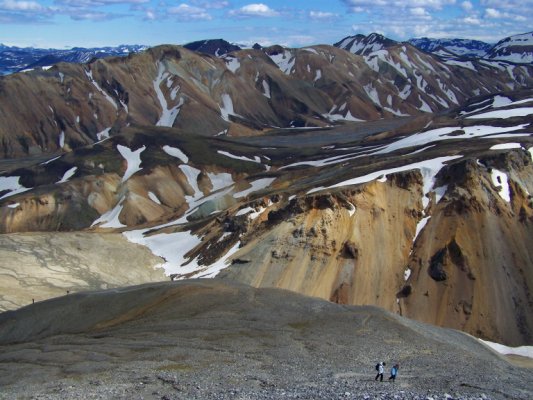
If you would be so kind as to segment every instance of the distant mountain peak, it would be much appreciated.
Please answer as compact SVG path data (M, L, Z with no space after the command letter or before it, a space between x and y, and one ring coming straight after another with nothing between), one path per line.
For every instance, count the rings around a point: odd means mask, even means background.
M396 45L398 42L387 38L380 34L376 33L372 33L367 36L360 34L353 36L349 36L334 44L334 46L348 51L354 54L361 55L367 55L370 53Z
M457 56L472 57L478 58L484 56L492 48L491 44L476 40L455 38L451 39L439 39L424 37L420 38L413 38L407 42L423 51L431 53L437 53L443 51Z
M190 50L198 52L212 55L217 56L222 56L231 52L241 50L240 46L230 43L223 39L207 39L188 43L182 46Z

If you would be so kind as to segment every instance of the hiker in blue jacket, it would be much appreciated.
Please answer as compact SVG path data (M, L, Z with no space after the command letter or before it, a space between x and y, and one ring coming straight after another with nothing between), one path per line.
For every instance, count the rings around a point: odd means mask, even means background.
M399 364L395 364L391 369L391 376L389 378L389 382L391 379L394 383L398 372L399 366Z
M377 374L375 378L376 382L377 381L379 377L381 382L383 381L384 367L386 364L385 362L381 362L376 365Z

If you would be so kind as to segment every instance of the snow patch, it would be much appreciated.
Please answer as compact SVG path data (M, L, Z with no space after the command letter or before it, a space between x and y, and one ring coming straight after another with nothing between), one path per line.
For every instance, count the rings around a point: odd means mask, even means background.
M511 202L510 193L510 189L508 181L508 177L507 174L494 168L492 168L491 178L493 183L496 187L501 187L498 191L499 195L507 202Z
M490 146L490 150L497 150L512 149L521 148L521 144L519 143L506 143L502 144L498 144L491 147Z
M154 202L160 205L162 204L160 200L159 199L156 194L150 191L148 193L148 197Z
M0 200L9 197L26 191L31 190L31 188L27 188L23 186L19 183L20 176L10 176L8 177L0 176L0 192L5 191L10 191L2 196L1 195Z
M236 198L241 198L247 196L252 193L263 189L269 186L276 178L264 178L251 182L251 187L247 189L237 193L235 193L232 195Z
M56 182L57 184L67 182L75 173L77 169L76 165L65 172L62 178L57 182Z
M141 170L140 163L141 165L141 159L140 154L146 149L145 145L135 151L132 150L122 145L117 145L117 149L119 152L127 162L127 168L125 173L121 181L124 182L128 179L135 173Z
M122 228L127 226L119 222L119 217L121 212L123 208L123 203L126 197L122 197L118 203L114 208L103 214L96 220L92 223L91 227L98 225L102 228Z
M182 162L186 164L187 164L189 160L188 158L180 149L166 145L164 146L163 147L163 151L169 155L177 158Z
M496 343L479 339L479 341L488 346L497 352L501 354L507 355L511 354L531 358L533 358L533 346L529 346L511 347Z

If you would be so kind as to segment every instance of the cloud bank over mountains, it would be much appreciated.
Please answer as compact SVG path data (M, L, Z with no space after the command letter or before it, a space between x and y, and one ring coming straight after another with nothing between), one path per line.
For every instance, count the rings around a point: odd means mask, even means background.
M183 43L208 37L221 37L238 43L252 43L264 40L266 45L274 43L293 46L331 42L347 34L376 32L397 40L405 40L412 37L448 37L467 38L495 42L500 38L529 31L533 25L533 0L464 0L408 0L339 0L328 2L310 0L301 5L277 0L244 1L208 0L163 1L149 0L0 0L0 42L12 45L59 46L86 45L82 39L92 32L90 45L111 45L121 43L140 43L150 45L165 43ZM105 37L118 43L103 43ZM32 25L32 36L27 31L28 24Z

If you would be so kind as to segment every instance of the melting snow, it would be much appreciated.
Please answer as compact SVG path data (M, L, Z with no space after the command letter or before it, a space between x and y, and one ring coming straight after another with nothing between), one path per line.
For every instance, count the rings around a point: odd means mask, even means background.
M180 165L179 167L186 177L190 186L193 188L194 194L190 200L194 200L199 198L203 196L203 194L200 190L198 186L197 180L199 175L200 175L201 171L195 168L191 167L187 165Z
M480 339L477 339L481 342L490 347L497 352L501 354L507 355L512 354L530 358L533 358L533 346L510 347L500 344Z
M115 109L118 110L118 107L116 103L112 97L110 97L108 93L104 91L94 79L91 70L89 71L84 70L86 75L91 83L95 86L95 87L106 99L111 104L112 104Z
M225 60L227 68L233 73L235 74L236 72L240 67L240 63L238 59L236 58L231 58L229 57L225 59Z
M99 218L93 222L91 226L94 226L100 224L99 227L104 228L118 228L127 227L119 221L119 217L121 212L123 208L123 203L126 197L122 197L118 204L114 208L103 214Z
M521 108L517 108L506 110L496 110L487 112L480 114L475 115L471 115L465 118L471 119L494 118L498 118L502 119L515 117L520 116L527 116L533 114L533 107L525 107Z
M117 149L120 153L127 161L127 169L121 181L124 182L128 179L135 173L141 169L140 165L141 163L141 159L140 155L147 147L143 146L135 151L131 151L130 149L126 147L121 145L117 145Z
M493 184L497 187L500 187L499 192L500 197L509 203L511 200L510 195L510 191L507 174L494 168L493 167L491 176Z
M110 134L109 133L111 129L111 127L109 127L98 133L97 134L97 139L100 141L104 139L105 139L109 138Z
M229 115L238 115L234 113L233 103L231 98L229 94L223 94L221 97L223 105L220 107L221 113L221 115L224 120L229 122Z
M259 156L255 156L254 159L249 158L244 156L240 156L234 155L228 152L219 150L216 152L227 157L234 159L251 162L257 163L261 163L261 161Z
M464 134L456 134L459 129L458 127L448 127L436 129L411 135L388 145L384 148L375 152L374 154L382 154L405 148L426 145L433 142L445 140L459 139L479 137L495 138L494 134L509 132L525 128L527 124L510 127L497 127L478 125L463 128ZM454 132L454 135L449 135Z
M213 173L209 173L207 174L213 186L212 191L213 192L214 192L227 187L234 185L235 182L234 182L231 174L227 173L219 173L217 174Z
M161 205L161 201L159 199L156 194L150 191L148 193L148 197L154 202L160 205Z
M404 280L407 281L411 275L412 272L410 268L406 268L404 272Z
M314 82L319 81L317 80L321 79L322 75L322 73L320 69L317 69L316 71L316 75L314 79Z
M64 131L61 131L59 138L59 147L62 148L64 147L65 143L65 135Z
M284 74L289 75L291 72L296 60L289 51L285 51L282 53L278 54L269 56L272 60L280 69Z
M23 186L19 183L20 176L12 176L8 177L0 176L0 192L5 191L10 191L2 196L1 195L0 200L14 195L20 193L30 190L32 188L27 188Z
M271 98L271 93L269 83L265 80L263 80L262 83L264 91L264 96L268 97L266 98Z
M153 82L154 89L162 109L162 113L159 120L156 124L156 126L161 126L172 127L179 113L181 106L185 103L182 97L178 104L171 108L169 108L167 101L162 91L160 86L163 81L169 77L169 73L165 71L165 67L162 63L158 63L158 75ZM176 93L174 92L173 97L176 98Z
M255 181L251 182L251 187L243 191L236 193L232 194L235 198L239 198L247 196L251 193L261 190L269 186L276 178L263 178Z
M63 177L57 182L55 183L63 183L68 181L75 173L77 169L77 167L72 167L64 173Z
M424 181L424 189L426 190L428 178L432 178L428 181L433 181L434 177L447 162L462 157L461 155L455 156L441 157L434 159L427 160L420 162L393 168L373 172L369 174L344 181L335 184L327 187L320 187L309 190L306 194L309 194L323 190L338 187L356 185L369 182L377 179L384 175L416 169L420 169L425 178Z
M447 60L446 59L445 64L456 66L457 66L471 70L475 72L478 72L472 63L473 62L467 61L466 62L455 60Z
M180 149L166 145L164 147L163 145L163 150L169 155L177 158L184 163L187 164L189 160L188 158Z
M521 144L519 143L506 143L502 144L498 144L491 147L490 146L490 150L497 150L512 149L521 148Z

